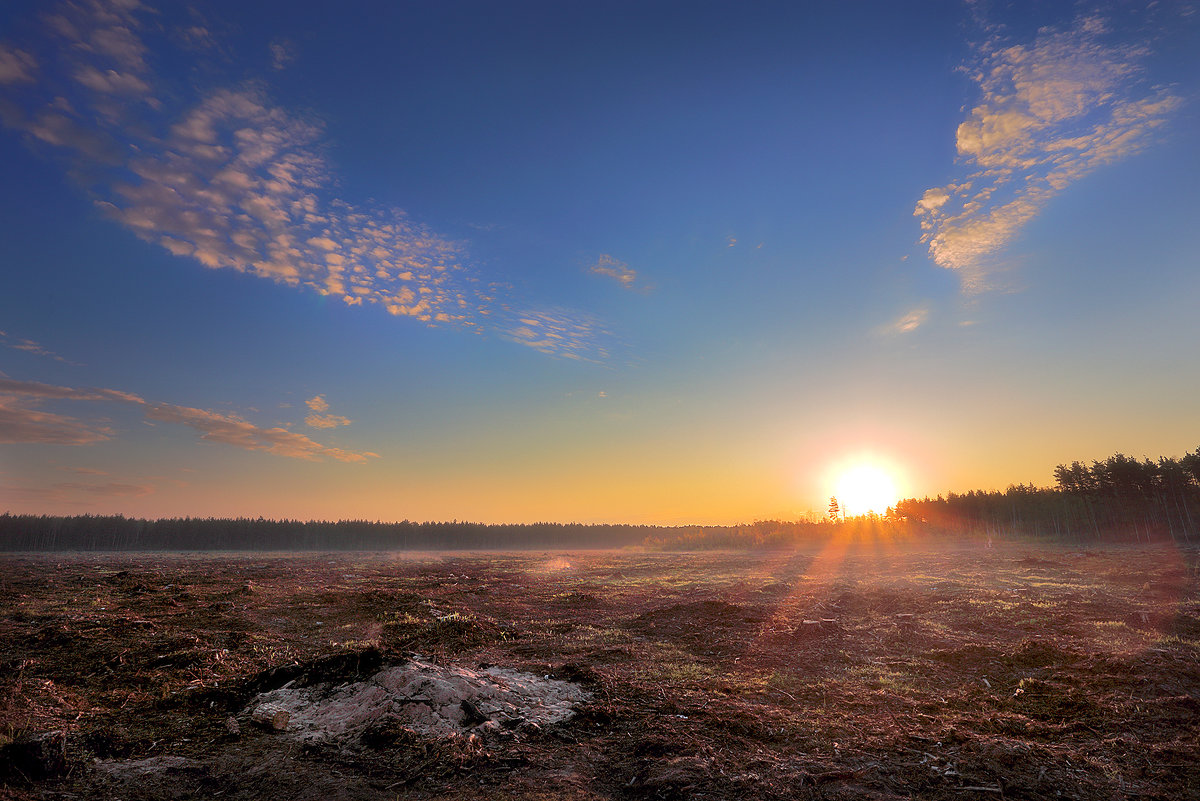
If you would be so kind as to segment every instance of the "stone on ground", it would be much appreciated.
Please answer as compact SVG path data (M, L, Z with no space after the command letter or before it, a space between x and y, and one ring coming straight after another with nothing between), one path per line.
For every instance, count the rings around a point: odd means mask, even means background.
M544 726L570 719L576 707L590 696L576 684L499 667L477 671L464 668L431 664L416 660L380 671L366 680L333 686L299 687L288 686L258 695L250 709L266 704L288 713L287 734L311 742L347 742L359 739L368 729L384 724L407 728L422 736L441 737L529 725Z

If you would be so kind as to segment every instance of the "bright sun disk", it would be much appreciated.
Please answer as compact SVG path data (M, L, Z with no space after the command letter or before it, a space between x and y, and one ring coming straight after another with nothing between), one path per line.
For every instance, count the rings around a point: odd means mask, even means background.
M835 494L843 514L849 516L861 515L871 513L883 513L899 499L895 483L889 473L879 467L869 464L857 464L842 472L837 482Z

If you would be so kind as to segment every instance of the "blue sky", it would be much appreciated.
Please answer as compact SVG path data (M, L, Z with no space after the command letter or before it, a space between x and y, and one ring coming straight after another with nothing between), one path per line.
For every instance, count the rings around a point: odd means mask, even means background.
M1200 40L1196 4L728 3L198 3L187 5L91 0L59 4L8 2L0 14L0 438L0 507L11 511L396 519L730 522L822 511L840 472L867 461L887 471L903 495L1048 482L1055 463L1126 454L1179 454L1196 446L1198 253Z

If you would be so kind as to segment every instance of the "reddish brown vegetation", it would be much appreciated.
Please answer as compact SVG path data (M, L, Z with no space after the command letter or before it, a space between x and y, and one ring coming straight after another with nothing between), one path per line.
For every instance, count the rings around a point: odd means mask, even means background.
M1037 548L927 550L833 546L820 553L362 555L217 556L112 554L0 557L0 798L393 798L946 798L1182 798L1200 788L1200 621L1196 554L1169 548L1083 552ZM401 729L372 731L355 748L306 747L253 726L226 727L257 692L291 681L352 681L406 652L473 668L495 664L582 682L594 696L571 722L480 739L422 740Z

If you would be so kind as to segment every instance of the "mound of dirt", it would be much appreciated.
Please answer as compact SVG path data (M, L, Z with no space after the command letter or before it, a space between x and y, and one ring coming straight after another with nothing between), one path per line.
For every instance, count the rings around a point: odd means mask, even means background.
M381 670L364 680L334 685L298 686L298 682L258 695L246 712L268 703L289 713L285 734L312 743L351 744L382 726L399 726L422 736L439 737L471 733L486 733L509 728L544 726L570 719L576 707L591 696L574 683L497 667L479 671L458 667L437 665L415 660Z
M637 629L653 629L661 627L684 626L705 629L713 627L732 628L761 622L762 616L753 609L719 600L704 600L695 602L675 604L654 609L639 615L630 622L630 627Z
M397 651L412 651L428 653L456 653L470 650L479 646L496 642L518 639L521 634L514 627L485 617L455 613L444 614L434 613L433 617L426 619L417 619L410 616L383 624L380 638L387 648Z

